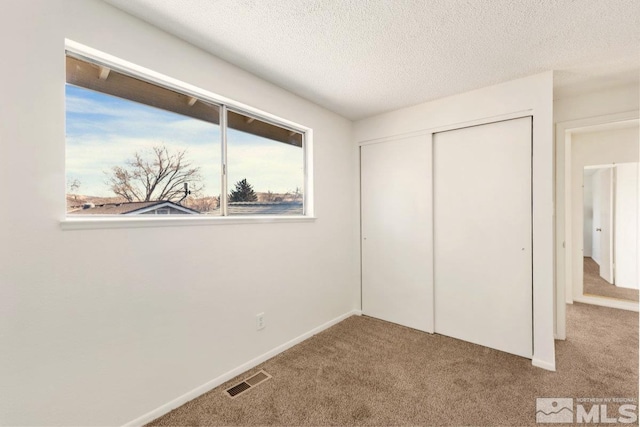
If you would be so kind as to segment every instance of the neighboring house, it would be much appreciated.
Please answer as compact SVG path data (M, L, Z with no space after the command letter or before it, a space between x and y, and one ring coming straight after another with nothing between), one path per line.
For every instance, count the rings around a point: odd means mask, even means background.
M183 215L187 214L192 215L198 215L200 212L180 205L170 201L151 201L147 202L133 202L111 203L100 204L86 203L81 206L73 207L74 209L67 214L82 215L177 215L175 214Z
M293 202L234 202L228 203L228 214L231 215L303 215L303 205L301 201Z
M202 213L169 201L151 201L149 202L129 202L97 204L89 203L84 203L83 205L73 206L67 214L76 215L182 215L186 214L197 215ZM228 204L228 214L240 216L251 215L303 215L303 205L301 201L295 202L237 202ZM211 212L214 215L220 212L217 209Z

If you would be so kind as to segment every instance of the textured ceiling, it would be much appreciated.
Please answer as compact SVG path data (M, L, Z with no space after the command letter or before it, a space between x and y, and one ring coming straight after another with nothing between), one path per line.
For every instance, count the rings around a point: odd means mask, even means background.
M105 0L110 3L256 75L351 119L356 119L549 70L556 70L555 98L638 82L640 66L640 0L236 0Z

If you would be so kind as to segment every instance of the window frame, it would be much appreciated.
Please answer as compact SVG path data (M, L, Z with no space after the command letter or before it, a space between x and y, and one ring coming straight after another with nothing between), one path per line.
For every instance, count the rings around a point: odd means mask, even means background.
M221 211L219 216L197 216L181 217L154 215L150 218L143 216L134 218L114 215L109 217L70 216L65 213L60 222L62 229L118 228L218 224L289 222L305 222L315 220L313 199L313 129L222 96L141 66L129 62L65 38L65 56L70 56L105 67L129 76L188 96L192 96L219 107L220 115L221 173L221 190L220 203ZM228 216L227 143L227 110L253 117L269 124L300 133L302 137L303 163L304 172L303 215L238 215Z

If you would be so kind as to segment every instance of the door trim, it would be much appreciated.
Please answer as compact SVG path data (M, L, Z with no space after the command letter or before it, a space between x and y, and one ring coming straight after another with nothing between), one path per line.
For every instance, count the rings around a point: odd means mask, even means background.
M530 116L533 117L533 111L529 109L511 113L493 116L439 126L412 132L408 132L389 136L362 141L357 144L360 146L388 142L416 136L427 135L431 138L433 134L442 132L487 124Z

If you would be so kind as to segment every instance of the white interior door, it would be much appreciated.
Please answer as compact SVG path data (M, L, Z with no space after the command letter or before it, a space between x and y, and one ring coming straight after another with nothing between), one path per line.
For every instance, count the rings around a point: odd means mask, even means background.
M596 169L591 178L592 201L593 215L592 227L591 231L592 235L592 258L599 266L602 262L601 253L601 225L602 221L601 214L601 182L603 169ZM578 274L580 280L578 283L582 283L582 276ZM579 265L578 273L583 267ZM581 291L576 293L581 296L582 292Z
M434 134L433 162L434 166L434 254L435 332L525 357L532 358L532 266L531 137L532 127L531 118L527 117Z
M596 233L599 234L599 239L600 248L599 252L600 260L599 264L600 268L600 276L609 283L614 283L613 254L613 168L611 167L597 171L600 175L599 184L599 226L596 226Z
M362 249L362 309L364 314L424 331L433 332L433 314L431 224L432 218L431 197L431 175L428 167L431 163L431 153L430 142L426 136L418 136L385 143L361 146L361 207Z
M615 282L616 286L638 289L639 285L638 280L638 179L639 169L638 162L616 164L615 184L614 235L614 248Z

